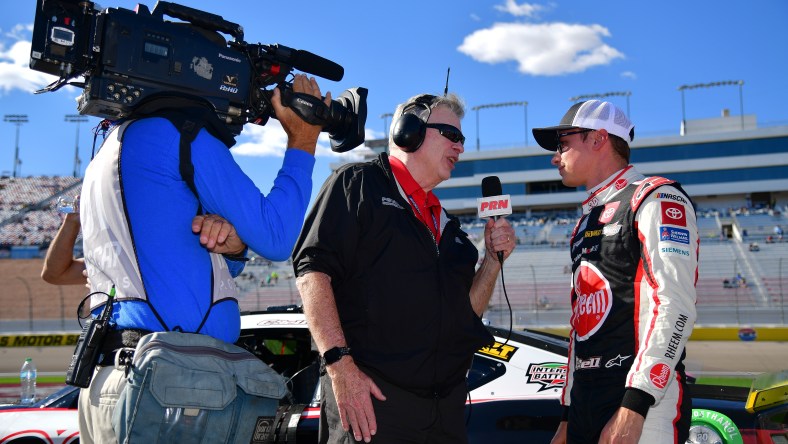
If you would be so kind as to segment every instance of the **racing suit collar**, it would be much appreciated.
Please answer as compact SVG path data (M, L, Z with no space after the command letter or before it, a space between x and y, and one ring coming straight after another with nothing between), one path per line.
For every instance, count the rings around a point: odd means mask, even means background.
M600 183L601 184L587 191L589 196L582 204L583 214L588 214L593 208L610 200L611 197L628 185L638 180L642 180L644 176L635 170L632 164L626 167L617 171Z

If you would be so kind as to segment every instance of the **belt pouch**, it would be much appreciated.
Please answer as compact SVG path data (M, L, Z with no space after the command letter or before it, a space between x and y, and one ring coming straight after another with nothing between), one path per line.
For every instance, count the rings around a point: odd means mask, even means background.
M120 395L113 417L113 424L119 443L247 443L267 442L275 418L279 401L287 392L284 378L259 359L244 349L206 335L176 332L158 332L144 336L137 345L126 385Z

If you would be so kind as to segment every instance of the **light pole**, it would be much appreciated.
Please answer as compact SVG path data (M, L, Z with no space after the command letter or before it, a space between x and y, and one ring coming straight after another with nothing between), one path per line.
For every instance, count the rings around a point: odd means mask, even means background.
M380 116L383 120L384 130L384 138L388 138L389 131L389 127L387 121L388 118L393 117L393 113L385 113Z
M74 160L74 164L73 177L79 177L79 174L81 163L79 156L79 133L80 123L89 121L87 117L82 115L65 115L65 121L67 122L76 123L76 136L75 145Z
M736 80L734 81L723 81L679 86L678 89L681 93L682 109L682 135L684 134L686 121L685 112L685 104L684 91L693 89L714 87L723 86L730 86L739 85L740 115L741 129L744 130L743 94L743 88L744 80Z
M28 115L10 114L4 115L4 121L16 124L16 134L15 153L13 169L13 177L17 177L19 166L22 163L19 159L19 129L21 125L28 122Z
M611 92L579 95L569 98L570 101L575 102L581 100L585 100L599 98L603 98L615 96L625 96L627 105L627 116L631 121L630 111L629 96L631 96L631 91L620 91L618 92Z
M488 104L476 106L470 109L476 112L476 148L478 152L480 149L479 124L479 110L487 108L497 108L515 106L524 106L525 136L525 146L529 145L528 144L528 130L527 113L527 109L528 101L519 101L517 102L509 102L492 104Z

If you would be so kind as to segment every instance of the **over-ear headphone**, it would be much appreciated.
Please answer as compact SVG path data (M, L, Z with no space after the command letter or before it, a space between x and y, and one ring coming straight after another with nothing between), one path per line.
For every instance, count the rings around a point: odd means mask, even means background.
M436 98L434 95L425 94L417 96L412 102L405 105L401 115L394 124L392 132L392 141L404 151L409 153L417 151L425 139L427 124L431 111L431 106Z

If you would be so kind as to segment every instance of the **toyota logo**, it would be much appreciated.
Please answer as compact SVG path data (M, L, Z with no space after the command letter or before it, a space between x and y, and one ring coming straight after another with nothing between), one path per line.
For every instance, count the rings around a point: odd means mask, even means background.
M665 212L666 216L672 219L681 219L683 215L682 211L680 209L676 208L669 208L665 210Z
M602 218L605 219L611 219L616 210L616 208L607 208L603 213Z

